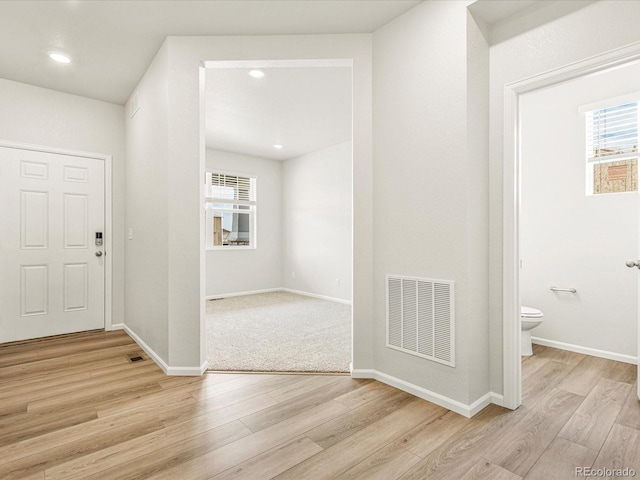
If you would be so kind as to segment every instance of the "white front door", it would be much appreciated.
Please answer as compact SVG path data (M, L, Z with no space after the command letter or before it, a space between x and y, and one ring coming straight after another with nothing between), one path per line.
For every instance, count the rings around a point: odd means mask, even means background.
M104 290L105 282L104 247L96 245L96 231L104 235L105 213L105 185L104 162L96 159L10 148L0 147L0 343L94 329L104 328Z

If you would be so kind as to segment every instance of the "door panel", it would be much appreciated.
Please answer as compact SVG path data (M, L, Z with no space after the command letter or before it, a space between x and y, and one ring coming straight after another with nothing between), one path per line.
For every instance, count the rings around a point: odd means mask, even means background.
M20 291L21 309L21 316L38 315L46 315L48 312L48 265L21 265L21 287Z
M48 230L48 207L49 201L48 196L48 192L20 190L21 198L21 245L22 249L42 248L47 248Z
M65 312L77 310L88 310L88 264L64 264L64 304L63 308Z
M104 247L95 245L95 232L104 232L104 162L94 159L0 147L0 342L5 342L94 329L104 328L104 256L95 256Z
M64 216L63 220L64 226L64 248L88 248L87 238L88 232L88 200L87 195L69 194L64 194Z

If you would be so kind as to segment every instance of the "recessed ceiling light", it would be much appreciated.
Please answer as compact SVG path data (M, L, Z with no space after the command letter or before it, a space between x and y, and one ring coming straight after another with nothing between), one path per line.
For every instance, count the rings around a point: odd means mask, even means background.
M71 63L71 58L68 56L64 54L57 52L49 52L48 55L51 59L59 63L67 64Z
M279 144L275 144L274 143L273 148L278 149L282 149L283 147L283 145Z
M264 71L259 69L250 69L248 73L251 77L259 79L259 78L263 78L265 75Z

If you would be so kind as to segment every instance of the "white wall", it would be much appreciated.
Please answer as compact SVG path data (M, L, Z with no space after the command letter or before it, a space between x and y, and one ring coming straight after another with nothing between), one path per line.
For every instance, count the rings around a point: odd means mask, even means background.
M487 325L487 258L488 214L486 182L488 171L488 151L482 132L486 132L488 109L486 102L488 65L487 45L471 17L467 17L466 2L430 1L421 4L374 33L374 204L374 345L376 369L468 405L487 393L489 387ZM453 368L385 348L385 273L450 280L455 280L456 364Z
M467 122L467 137L466 141L468 178L466 186L467 208L467 273L470 286L469 299L469 323L465 331L466 341L471 347L469 353L469 397L470 401L480 398L488 392L490 387L489 368L489 286L487 280L489 272L489 223L488 219L489 179L489 46L483 34L483 24L475 20L471 14L467 12L467 78Z
M352 142L345 142L334 146L326 148L283 162L283 229L284 251L282 270L283 286L290 289L351 301L352 269Z
M373 34L375 61L371 60L372 40L370 35L223 37L170 37L165 41L168 51L168 137L167 158L170 182L165 214L169 222L169 321L168 330L169 356L192 366L204 361L205 348L199 286L204 285L205 259L198 254L203 230L201 203L204 148L201 140L198 66L207 60L352 58L354 79L353 194L354 291L353 300L354 330L353 367L361 372L374 370L467 405L486 395L489 387L487 327L487 145L476 132L487 128L486 92L488 65L486 51L477 27L467 25L466 2L426 1ZM451 279L456 282L457 365L454 369L385 348L384 274L389 273ZM466 102L469 94L480 96L476 102ZM372 106L376 114L372 137ZM477 42L469 49L468 42Z
M478 41L477 31L467 31L466 2L431 1L422 3L374 34L375 66L371 69L371 35L191 37L167 38L167 108L161 113L169 124L147 147L160 149L160 165L167 165L171 182L166 203L160 202L161 216L168 221L169 240L164 258L168 258L168 327L169 361L192 366L205 362L201 298L204 294L205 259L202 250L201 178L204 167L204 147L200 140L199 63L205 60L354 58L354 368L377 369L466 403L486 389L488 348L483 336L474 340L476 331L486 336L486 323L490 323L491 391L502 392L502 153L504 85L639 40L640 3L611 1L588 4L582 9L538 27L525 15L495 27L490 55L491 79L490 90L491 110L489 191L490 234L489 277L482 275L487 268L486 241L486 176L481 139L472 138L484 115L482 100L471 106L467 95L483 90L482 80L474 84L478 70L485 79L486 66L469 58L468 41ZM388 272L450 278L456 281L457 345L458 365L456 369L430 364L384 348L384 274ZM154 262L157 249L146 252L141 249L135 268L136 293L142 293L143 264ZM399 246L389 228L402 229L408 219L417 223L408 242ZM546 2L531 15L540 16L571 2ZM402 208L408 208L401 218L379 230L382 221ZM481 301L489 287L489 317ZM372 104L375 111L375 142L372 136ZM148 131L158 120L147 118ZM152 329L154 319L146 319L145 326ZM389 178L403 178L403 187ZM372 74L376 92L372 103ZM602 29L602 25L616 25L615 29ZM163 292L151 296L151 303Z
M200 68L202 61L270 59L319 59L352 58L354 63L354 158L355 236L358 246L355 258L355 328L358 333L354 346L354 365L367 368L372 364L371 335L371 256L372 252L371 203L371 35L169 37L140 85L141 111L127 127L132 172L152 168L150 158L155 157L155 168L166 171L166 178L158 178L160 188L166 187L148 221L158 220L156 225L149 225L137 203L148 204L152 193L152 182L139 176L131 181L128 191L137 198L126 201L132 210L132 222L164 234L157 247L136 249L128 266L129 288L133 295L131 312L142 340L159 348L170 367L184 367L194 371L205 363L204 304L206 277L206 258L204 248L204 216L202 204L202 175L206 167L202 123ZM143 90L153 97L147 100L158 105L146 115L138 117L144 107ZM139 316L141 306L152 304L159 315ZM150 285L145 285L146 266L159 262L149 280Z
M206 167L212 169L217 169L257 176L257 214L256 218L257 248L237 250L208 250L206 254L207 288L207 297L213 297L223 294L278 288L282 287L282 161L267 159L210 149L206 149Z
M112 155L112 165L113 231L111 232L113 244L112 324L121 324L124 320L124 213L125 167L123 106L108 103L6 80L0 78L0 139L95 153L108 154Z
M168 261L168 237L169 233L168 212L168 119L168 92L167 79L168 57L166 43L159 51L138 86L140 109L132 119L126 114L126 146L127 150L126 179L126 227L132 229L133 238L126 241L126 326L155 352L167 365L173 365L169 350L168 313L169 266Z
M585 118L579 111L580 106L638 91L639 66L633 66L581 79L523 96L520 105L522 131L521 170L521 258L523 262L520 279L521 304L541 309L545 315L543 324L531 332L535 337L632 356L637 356L637 271L626 268L624 261L638 257L638 193L585 195ZM550 292L550 286L576 287L578 294Z
M490 284L491 352L491 391L502 392L502 336L503 332L502 299L502 238L503 200L502 195L503 151L504 85L515 82L640 40L640 31L637 27L640 17L640 2L604 1L587 4L584 8L539 26L539 18L550 18L549 12L553 13L575 2L557 1L540 3L542 8L500 25L491 35L497 42L490 48L491 86L491 126L490 149L491 156L490 195ZM614 25L614 28L603 29L601 25ZM518 319L507 319L514 322Z

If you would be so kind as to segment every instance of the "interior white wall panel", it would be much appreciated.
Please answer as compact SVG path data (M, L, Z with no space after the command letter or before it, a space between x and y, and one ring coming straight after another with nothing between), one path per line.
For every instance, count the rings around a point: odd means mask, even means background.
M124 320L124 246L125 170L124 147L124 110L122 106L1 79L0 80L0 139L17 142L112 155L112 165L113 231L111 235L113 246L111 253L113 261L112 308L112 324L121 324ZM47 165L41 162L28 160L21 165L21 177L48 179ZM54 227L62 229L61 225ZM43 235L42 229L38 235Z
M476 111L470 110L469 96L483 95L483 83L488 73L488 58L480 45L474 51L480 55L475 63L469 63L469 41L481 42L477 35L470 40L466 2L429 1L424 2L374 33L373 55L374 101L373 144L374 156L373 177L374 287L372 299L374 310L374 346L377 370L467 405L485 397L489 391L486 290L488 209L486 189L482 185L482 178L488 175L486 147L474 131L486 124L488 111L481 102L473 105ZM385 348L385 278L387 274L404 276L434 278L455 281L456 291L455 368ZM468 82L476 76L480 77L475 85Z
M169 37L165 40L166 70L147 73L139 85L140 110L127 125L127 173L147 171L153 156L154 168L163 171L171 181L159 187L149 180L132 178L128 192L138 187L141 196L151 197L157 187L163 190L155 207L160 213L158 219L168 236L166 248L137 249L127 274L133 303L141 307L157 300L163 304L160 322L152 315L139 316L136 333L145 343L156 336L155 329L164 330L164 318L167 318L167 334L163 336L160 356L172 367L198 368L205 363L204 303L200 301L206 294L206 256L203 246L202 173L205 168L204 143L201 136L200 93L200 67L205 61L272 59L354 59L354 180L355 216L354 237L358 245L354 262L356 292L354 298L355 329L358 333L354 348L354 367L371 368L371 257L372 251L371 206L371 35L291 35L287 36ZM167 271L157 273L157 282L166 281L167 287L149 291L150 296L142 298L139 294L149 290L145 285L153 276L154 264L159 261L164 265L165 258ZM128 197L126 202L135 212L131 223L136 237L136 225L142 221L143 209L134 206L135 199ZM159 106L150 107L145 98L150 89L157 93L148 99ZM155 114L140 116L145 109L155 108ZM166 85L167 89L156 89L156 85Z
M352 142L345 142L298 157L283 162L283 240L284 244L282 270L283 286L291 289L344 300L351 301L353 256L352 231Z

